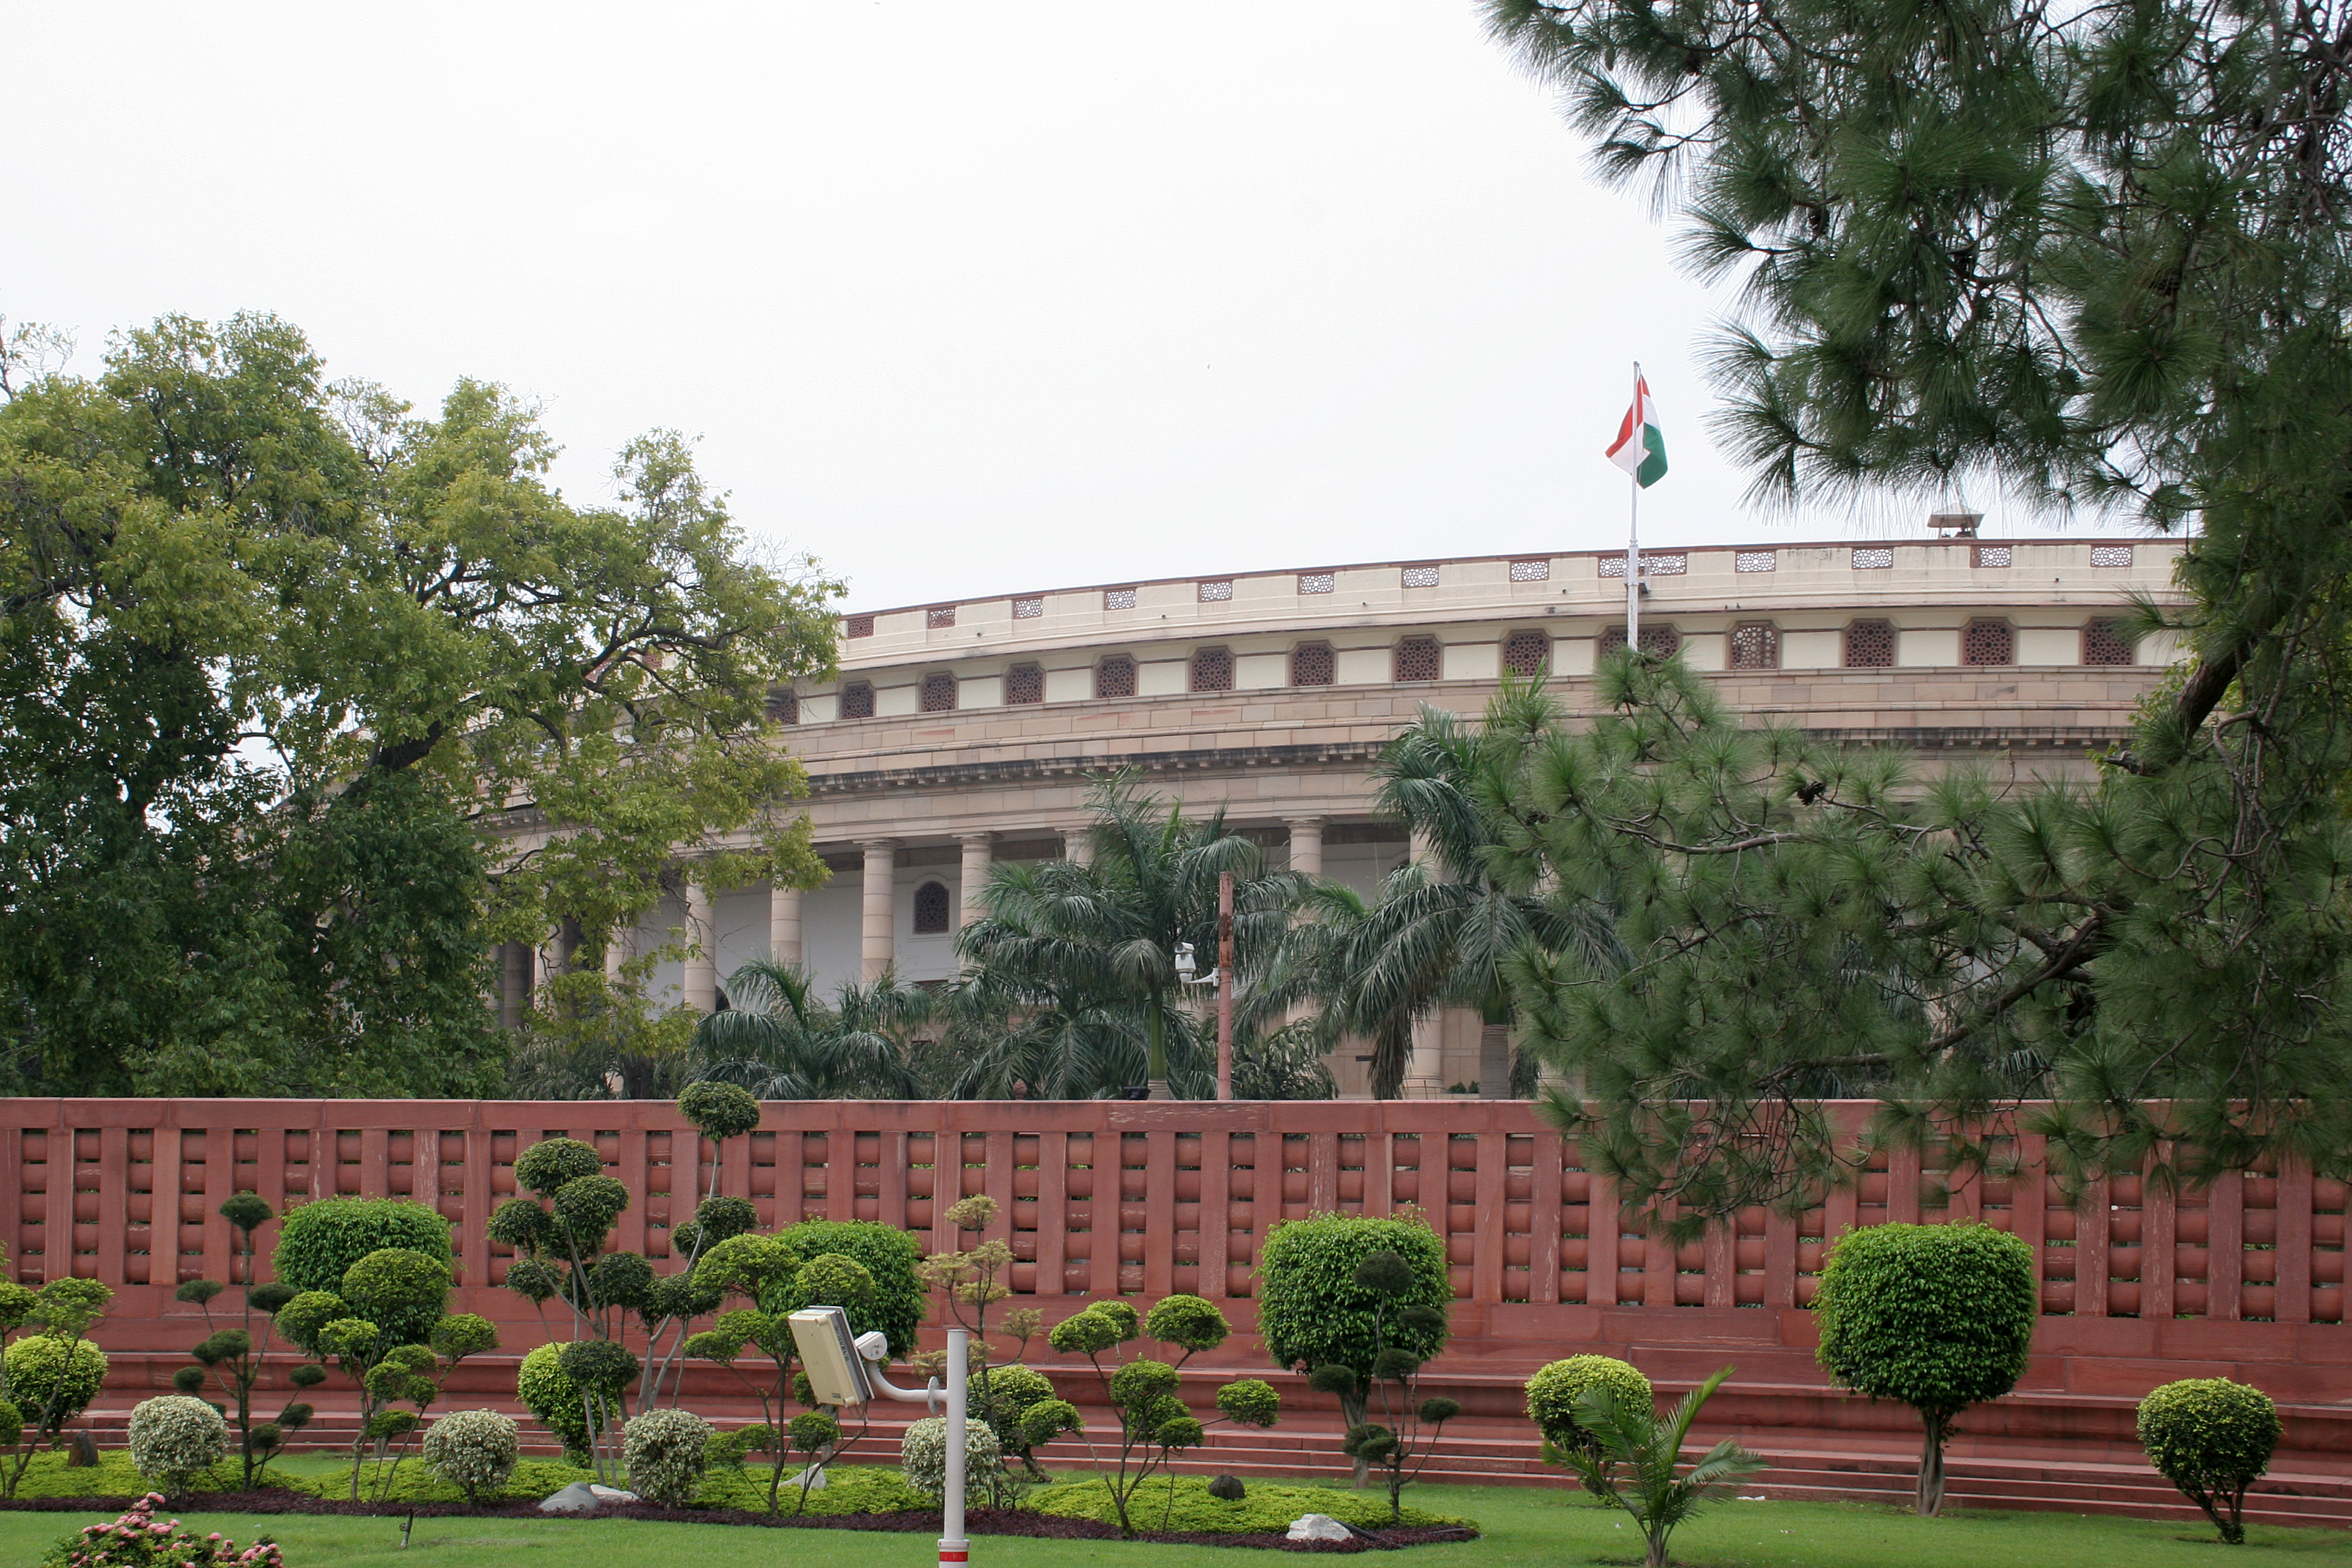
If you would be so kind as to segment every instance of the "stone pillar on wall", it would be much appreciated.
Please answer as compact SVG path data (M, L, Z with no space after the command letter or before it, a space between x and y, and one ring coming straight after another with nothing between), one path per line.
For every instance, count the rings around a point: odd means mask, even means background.
M1327 819L1319 816L1291 818L1287 824L1289 837L1289 868L1292 871L1320 877L1324 868L1324 832Z
M959 836L961 853L960 881L960 910L959 929L972 924L982 913L982 894L990 878L993 854L994 834L987 832Z
M685 885L686 938L693 946L684 964L683 998L685 1005L706 1016L717 1010L718 974L717 937L713 910L708 889L690 880Z
M1413 1026L1411 1052L1399 1094L1404 1099L1431 1099L1444 1093L1444 1009L1438 1009ZM1434 861L1434 847L1424 833L1415 828L1411 840L1411 858L1415 861Z
M1086 826L1063 831L1063 858L1076 865L1089 865L1094 858L1093 847Z
M780 964L799 964L803 959L803 889L781 884L772 885L770 899L770 947L772 959Z
M862 844L863 858L861 949L861 977L867 982L878 979L894 963L896 855L899 843L894 839L877 839Z

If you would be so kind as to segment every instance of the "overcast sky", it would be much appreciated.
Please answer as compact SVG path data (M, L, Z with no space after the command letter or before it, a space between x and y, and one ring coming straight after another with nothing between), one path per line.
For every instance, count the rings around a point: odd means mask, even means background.
M849 578L853 608L1129 579L1410 557L1622 545L1626 480L1602 459L1641 359L1663 411L1674 471L1643 498L1644 544L1923 532L1924 504L1863 521L1835 510L1765 518L1743 508L1744 478L1709 450L1699 350L1722 305L1680 277L1642 201L1599 188L1550 101L1485 38L1469 0L1213 0L1152 7L1066 0L769 0L763 5L154 5L8 3L10 130L0 174L0 314L71 329L91 370L111 329L163 314L273 310L304 326L337 374L371 377L427 408L463 374L503 382L544 404L569 494L600 500L614 448L646 427L682 429L752 534ZM1989 534L2045 531L1980 495Z

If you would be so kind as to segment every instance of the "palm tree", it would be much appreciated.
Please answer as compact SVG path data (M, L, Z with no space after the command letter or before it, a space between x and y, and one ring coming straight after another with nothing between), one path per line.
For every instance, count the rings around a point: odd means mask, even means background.
M909 1059L909 1037L936 1010L933 996L919 988L901 986L890 973L868 984L847 983L839 987L830 1009L817 1002L814 980L797 965L760 959L738 968L727 983L730 1007L702 1018L695 1031L693 1079L737 1083L761 1100L927 1099L929 1093Z
M1267 870L1259 846L1226 827L1222 810L1189 820L1179 806L1137 791L1131 774L1097 780L1091 792L1090 862L1000 863L981 897L984 915L962 931L958 948L972 969L956 1000L974 1045L958 1095L1004 1092L1016 1079L1043 1098L1097 1097L1144 1081L1154 1098L1167 1098L1171 1082L1187 1099L1213 1093L1212 1033L1177 976L1176 949L1188 942L1202 954L1215 952L1219 876L1234 875L1236 969L1244 974L1281 941L1288 909L1307 889L1302 876Z
M1536 886L1528 848L1540 826L1511 815L1514 787L1538 752L1564 725L1564 714L1538 680L1507 680L1475 723L1427 705L1387 747L1374 769L1375 798L1383 814L1404 824L1424 852L1383 879L1373 900L1335 883L1318 883L1300 903L1302 915L1262 996L1267 1004L1318 1002L1327 1039L1353 1035L1372 1046L1372 1092L1376 1098L1395 1098L1402 1086L1415 1026L1446 1005L1475 1007L1483 1018L1480 1079L1486 1092L1532 1093L1535 1064L1510 1047L1513 1010L1503 971L1507 955L1524 946L1578 952L1600 966L1612 963L1618 945L1607 910L1599 904L1550 898Z

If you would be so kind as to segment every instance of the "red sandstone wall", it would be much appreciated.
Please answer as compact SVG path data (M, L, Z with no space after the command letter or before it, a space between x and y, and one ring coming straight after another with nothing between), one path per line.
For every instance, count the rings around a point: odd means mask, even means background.
M809 1216L879 1220L908 1228L927 1249L953 1240L932 1230L940 1196L986 1191L1006 1203L996 1229L1016 1250L1013 1288L1054 1322L1096 1294L1193 1291L1224 1302L1238 1331L1221 1364L1262 1364L1250 1295L1257 1242L1275 1221L1332 1209L1381 1213L1416 1204L1446 1237L1459 1304L1447 1372L1468 1385L1474 1412L1506 1419L1528 1369L1579 1349L1616 1349L1670 1387L1730 1362L1740 1366L1736 1418L1745 1426L1894 1428L1909 1418L1830 1392L1811 1361L1811 1299L1826 1241L1853 1225L1972 1215L2029 1239L2041 1263L2045 1315L2032 1371L1998 1418L2008 1437L2129 1443L2128 1403L2168 1378L2226 1373L2260 1383L2290 1405L2289 1447L2352 1455L2352 1330L2344 1325L2346 1186L2297 1169L2233 1177L2177 1201L2130 1177L2105 1184L2080 1213L2058 1202L2031 1137L2017 1177L1973 1180L1931 1208L1936 1174L1899 1152L1822 1208L1797 1218L1747 1212L1704 1242L1677 1248L1622 1233L1606 1179L1581 1169L1576 1150L1515 1102L1311 1103L772 1102L761 1131L728 1143L719 1190L751 1198L771 1225ZM0 1118L0 1236L24 1282L71 1273L107 1281L120 1295L100 1339L117 1354L118 1384L162 1387L202 1330L194 1310L170 1300L179 1280L240 1278L219 1203L244 1190L283 1208L331 1194L403 1195L435 1205L454 1226L461 1309L509 1324L510 1352L537 1342L536 1314L499 1287L507 1258L484 1234L488 1211L514 1192L512 1160L541 1137L590 1139L638 1198L621 1223L615 1245L664 1258L669 1227L710 1184L709 1154L667 1103L13 1100ZM276 1225L260 1236L264 1277Z

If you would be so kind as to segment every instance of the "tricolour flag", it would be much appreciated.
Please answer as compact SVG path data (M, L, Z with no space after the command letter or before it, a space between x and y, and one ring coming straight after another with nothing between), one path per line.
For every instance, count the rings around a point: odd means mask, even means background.
M1637 374L1634 401L1624 416L1615 440L1605 452L1609 459L1632 476L1640 487L1646 488L1666 474L1668 465L1656 408L1644 379Z

